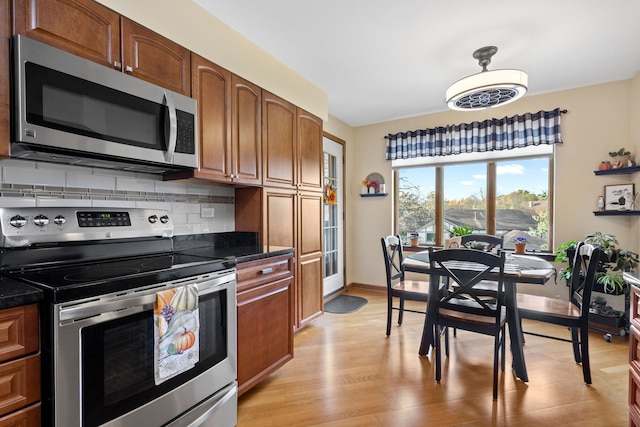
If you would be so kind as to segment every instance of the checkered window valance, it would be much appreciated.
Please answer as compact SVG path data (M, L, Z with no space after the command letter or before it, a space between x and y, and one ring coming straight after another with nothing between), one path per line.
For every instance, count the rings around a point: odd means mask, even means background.
M513 149L535 145L562 143L561 134L561 115L567 111L557 108L552 111L542 111L498 119L490 119L480 122L475 122L390 134L385 137L387 141L386 160L406 159L419 157L444 156L465 153L482 152Z

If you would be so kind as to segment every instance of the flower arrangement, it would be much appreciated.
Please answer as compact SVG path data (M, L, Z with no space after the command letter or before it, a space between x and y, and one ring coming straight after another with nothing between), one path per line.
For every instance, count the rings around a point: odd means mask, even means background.
M326 184L324 188L323 200L325 204L334 205L336 201L336 191L332 184Z
M367 188L371 187L377 190L378 184L377 182L372 180L370 181L366 179L364 179L360 182L362 182L362 185L367 187Z
M512 241L513 243L518 244L524 244L528 242L527 238L522 236L518 236L512 239Z

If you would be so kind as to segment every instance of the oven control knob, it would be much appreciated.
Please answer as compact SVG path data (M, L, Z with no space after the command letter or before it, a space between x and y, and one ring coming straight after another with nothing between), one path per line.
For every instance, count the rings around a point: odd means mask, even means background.
M153 215L149 216L148 220L151 224L155 224L158 220L158 219L157 215Z
M33 221L36 226L42 227L46 226L49 222L49 218L44 215L40 214L36 216Z
M19 228L25 226L27 222L26 218L23 217L19 215L16 215L10 218L10 225Z
M54 219L54 223L57 225L62 225L66 223L66 219L65 217L61 215L57 215Z
M166 224L169 222L169 217L166 215L164 215L160 217L160 219L161 223Z

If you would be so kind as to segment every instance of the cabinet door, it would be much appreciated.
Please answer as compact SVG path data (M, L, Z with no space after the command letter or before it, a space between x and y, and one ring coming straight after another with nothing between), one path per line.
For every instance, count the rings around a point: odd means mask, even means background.
M92 0L14 0L15 7L14 32L40 41L103 65L120 69L121 60L120 39L120 15Z
M231 115L229 114L231 101L230 97L231 91L231 73L225 69L197 55L193 55L193 96L198 102L198 119L200 158L200 168L195 175L200 178L231 182Z
M282 280L266 285L259 289L238 295L238 377L240 395L293 357L293 332L291 318L292 278Z
M10 74L8 71L10 66L9 55L9 43L7 42L11 31L10 8L11 0L0 0L0 38L6 42L0 44L0 68L6 72L0 73L0 157L9 157L10 133Z
M260 185L262 181L262 144L261 99L262 93L259 87L233 74L231 78L232 84L232 144L233 181L239 183Z
M300 192L297 197L298 225L298 264L296 282L297 280L297 299L298 313L296 326L300 328L323 313L323 264L322 241L322 194Z
M187 96L191 95L191 85L190 81L191 71L191 63L189 50L122 16L122 32L123 70L129 74Z
M299 108L297 108L297 115L298 146L297 151L298 188L302 190L322 191L322 174L323 158L322 135L322 120L315 116Z
M296 248L297 227L296 210L296 195L294 191L267 187L263 187L263 244L267 246L275 246L292 247Z
M296 155L296 106L268 92L263 91L262 111L263 117L262 131L263 135L263 184L290 188L294 188L296 179L295 159Z

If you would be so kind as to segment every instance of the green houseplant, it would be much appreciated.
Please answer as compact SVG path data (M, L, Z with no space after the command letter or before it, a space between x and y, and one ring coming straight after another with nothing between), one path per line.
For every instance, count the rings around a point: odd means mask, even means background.
M622 273L634 271L637 268L640 261L639 255L635 252L622 249L616 247L619 243L615 235L608 234L600 232L595 232L585 237L585 242L599 246L606 256L601 259L596 278L596 283L602 285L605 293L620 294L625 293L627 288Z
M567 265L561 269L558 273L559 277L563 278L567 282L571 279L571 275L572 267L571 263L576 246L578 242L574 240L563 243L554 250L554 254L556 257L554 261L558 263L566 263Z
M462 225L458 226L453 226L449 231L450 237L469 235L473 233L474 229L472 226L465 225Z

